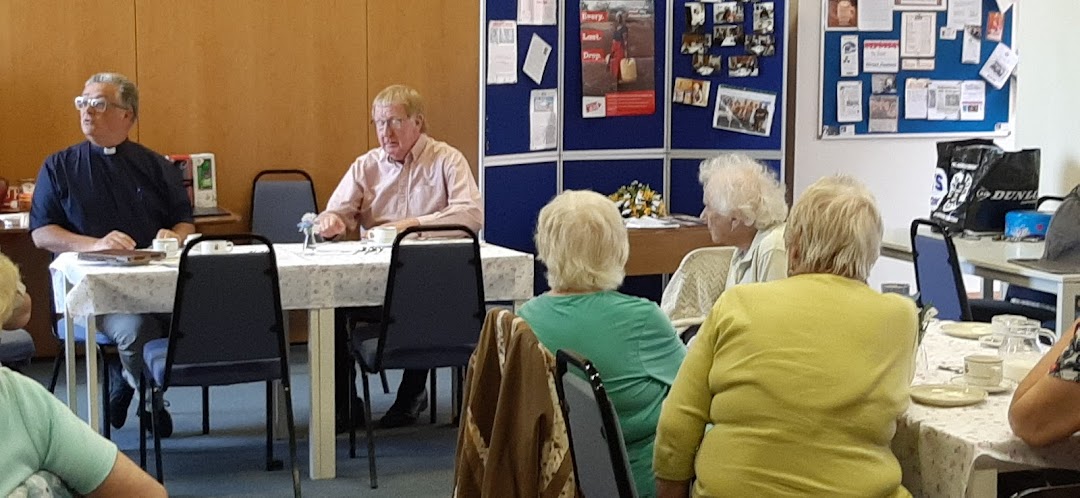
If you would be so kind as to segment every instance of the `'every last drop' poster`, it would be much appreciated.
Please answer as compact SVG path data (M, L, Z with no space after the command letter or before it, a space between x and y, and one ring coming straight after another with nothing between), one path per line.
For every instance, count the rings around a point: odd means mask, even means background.
M582 75L583 92L582 112L584 118L596 118L655 114L656 105L655 84L655 14L653 0L582 0L580 12L581 19Z

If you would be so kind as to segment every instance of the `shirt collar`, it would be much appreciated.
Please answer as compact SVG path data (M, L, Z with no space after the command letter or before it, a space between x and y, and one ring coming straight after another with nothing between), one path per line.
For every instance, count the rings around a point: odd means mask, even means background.
M757 231L748 249L744 252L739 252L738 255L741 261L739 262L746 261L749 256L757 252L757 250L764 238L770 234L779 225L766 229Z
M391 162L396 164L409 165L418 157L419 157L428 144L429 138L425 133L421 133L416 142L407 154L402 162L398 163L391 158L381 146L379 149L379 156L381 161Z
M91 142L87 141L89 145L92 152L96 154L111 155L121 152L129 141L130 140L126 139L124 141L114 147L109 148L103 147L96 145Z

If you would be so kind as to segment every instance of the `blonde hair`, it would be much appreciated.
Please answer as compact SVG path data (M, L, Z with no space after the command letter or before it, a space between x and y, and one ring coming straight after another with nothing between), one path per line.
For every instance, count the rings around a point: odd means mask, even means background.
M733 216L746 226L752 226L759 231L766 230L783 222L789 213L785 197L785 188L765 165L743 154L724 154L702 161L699 172L699 181L703 185L704 203L721 215Z
M861 281L866 280L872 267L878 258L883 234L883 223L874 197L866 187L850 176L840 175L821 179L810 186L792 208L786 227L785 241L788 252L789 275L809 273L829 273Z
M535 237L539 258L547 267L547 280L550 287L556 290L613 290L619 287L625 275L624 267L629 254L628 233L614 202L602 195L591 191L574 191L570 190L557 196L540 210Z
M423 134L427 132L427 123L424 116L425 108L424 102L422 97L417 90L405 85L396 84L387 87L382 90L375 96L372 106L372 110L374 113L374 108L381 105L386 106L398 104L402 105L405 109L408 117L420 117L420 130Z
M17 287L20 280L19 271L13 262L4 254L0 253L0 323L5 323L10 319L16 308L16 296L18 292Z

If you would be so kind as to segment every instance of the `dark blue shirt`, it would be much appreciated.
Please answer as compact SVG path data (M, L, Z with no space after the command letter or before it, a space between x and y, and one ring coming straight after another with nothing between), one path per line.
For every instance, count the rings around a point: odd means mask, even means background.
M135 142L126 141L117 146L114 155L105 155L102 148L85 141L49 156L38 174L30 215L30 231L48 225L57 225L73 233L99 238L116 229L131 236L139 247L149 247L160 229L170 229L180 222L193 223L192 208L183 184L181 171L159 154Z

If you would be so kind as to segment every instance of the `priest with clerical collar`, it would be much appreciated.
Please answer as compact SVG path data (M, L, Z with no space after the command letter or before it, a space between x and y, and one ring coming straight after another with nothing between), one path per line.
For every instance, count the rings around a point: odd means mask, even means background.
M149 248L155 238L174 238L181 242L194 231L192 208L179 170L158 153L127 138L138 117L139 97L135 83L118 73L97 73L87 81L81 94L74 99L82 130L87 140L55 153L47 158L38 175L30 215L31 234L36 246L54 253L111 249ZM165 336L168 328L168 314L142 315L116 314L96 317L99 331L117 344L124 369L135 379L142 370L142 348L148 340ZM118 367L110 370L113 389L110 398L110 424L117 429L124 425L135 389L122 376ZM159 430L165 437L172 431L171 421L162 406Z

